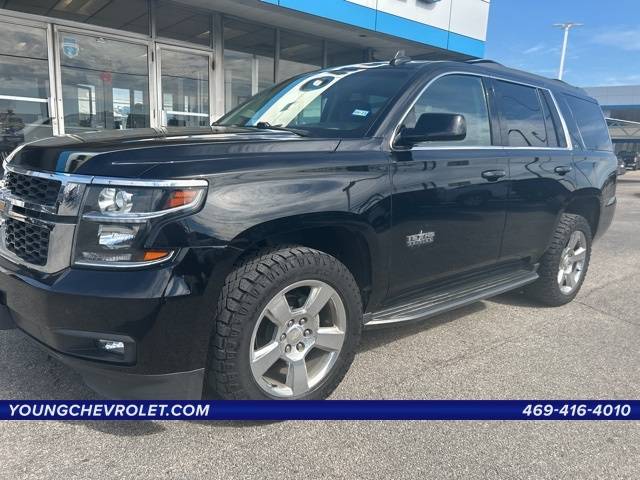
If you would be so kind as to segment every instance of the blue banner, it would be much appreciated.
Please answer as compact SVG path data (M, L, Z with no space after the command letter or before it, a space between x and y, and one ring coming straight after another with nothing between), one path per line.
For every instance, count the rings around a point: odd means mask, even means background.
M0 401L0 420L217 420L234 421L324 420L556 420L640 420L640 401L549 400L518 400L498 401L494 400L420 401L350 401L346 400L328 401L232 401L197 402L183 401L17 401Z

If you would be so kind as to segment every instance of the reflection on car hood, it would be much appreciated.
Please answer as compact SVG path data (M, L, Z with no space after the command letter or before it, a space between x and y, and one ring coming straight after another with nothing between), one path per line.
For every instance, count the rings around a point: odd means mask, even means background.
M180 172L188 171L199 174L241 170L269 163L272 169L278 162L286 160L286 153L314 152L323 153L333 152L340 143L340 139L321 139L303 138L289 132L248 129L237 127L208 127L192 129L179 128L169 129L141 129L68 135L37 141L26 145L12 158L11 165L29 170L129 178L142 176L159 166L163 166L163 174L171 174L172 169L179 175L177 166L181 165ZM166 168L171 165L176 165L176 169Z

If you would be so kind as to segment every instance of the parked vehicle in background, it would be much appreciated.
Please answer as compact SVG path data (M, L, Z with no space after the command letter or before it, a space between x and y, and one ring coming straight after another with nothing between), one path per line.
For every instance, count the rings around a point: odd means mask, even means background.
M618 157L624 161L626 168L635 171L640 169L640 154L634 152L630 152L626 151L618 153Z
M595 100L565 83L512 70L491 62L420 62L400 57L389 63L359 64L304 74L253 97L206 130L136 130L55 138L26 145L10 154L0 198L0 312L53 355L78 370L92 388L109 397L148 398L303 399L325 398L336 388L352 362L363 328L412 322L518 288L545 305L561 306L575 299L587 275L593 241L605 233L613 219L616 203L617 162L601 109ZM408 361L421 353L406 353Z
M618 158L618 176L621 176L626 174L626 164L623 158L619 157Z

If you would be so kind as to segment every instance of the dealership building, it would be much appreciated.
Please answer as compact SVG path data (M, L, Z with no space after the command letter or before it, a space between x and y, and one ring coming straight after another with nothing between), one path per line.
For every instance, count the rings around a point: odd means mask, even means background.
M4 154L17 144L46 136L104 130L168 126L184 127L205 126L252 95L294 75L324 67L390 59L399 49L418 59L469 59L483 56L490 2L481 0L0 0L0 152Z

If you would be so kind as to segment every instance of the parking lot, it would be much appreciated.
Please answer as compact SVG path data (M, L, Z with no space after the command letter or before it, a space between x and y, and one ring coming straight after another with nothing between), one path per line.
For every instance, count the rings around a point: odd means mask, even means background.
M637 424L608 422L597 423L367 422L284 422L265 424L182 422L100 423L45 422L23 423L0 422L0 479L39 478L251 478L541 478L640 478L640 431ZM618 213L612 230L595 247L590 273L578 301L561 309L541 308L513 293L411 326L367 332L352 369L333 397L344 399L510 399L531 398L640 399L640 205L640 172L631 172L620 179ZM75 373L48 357L17 331L0 332L0 397L7 399L74 399L95 398Z

